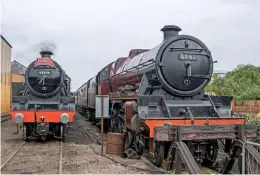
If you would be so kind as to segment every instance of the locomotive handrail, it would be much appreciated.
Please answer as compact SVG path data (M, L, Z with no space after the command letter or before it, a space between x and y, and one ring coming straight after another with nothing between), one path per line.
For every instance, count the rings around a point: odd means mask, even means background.
M188 76L186 73L185 78L191 78L204 79L210 79L210 75L192 75Z
M153 59L149 59L149 60L141 64L139 64L136 66L132 67L129 69L123 71L119 73L113 75L112 77L120 75L127 72L132 72L129 70L136 69L134 70L138 69L139 66L147 66L152 64L153 62L154 64L154 60ZM152 63L145 65L146 63L151 62L152 60Z
M216 108L214 103L210 97L210 96L206 94L206 96L209 100L212 105L212 106L214 110L217 115L218 118L220 118L220 116Z
M198 51L202 52L200 51L206 51L207 53L207 49L202 49L188 48L170 48L169 47L170 51L176 50L181 51L195 51L193 50Z

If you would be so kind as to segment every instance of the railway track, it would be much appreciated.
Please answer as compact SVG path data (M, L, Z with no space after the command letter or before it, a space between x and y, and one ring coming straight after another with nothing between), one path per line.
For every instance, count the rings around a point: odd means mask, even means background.
M56 157L60 157L58 161L55 158L53 159L54 152L56 152L57 145L57 141L48 143L43 143L47 149L44 149L41 143L28 142L24 141L18 147L7 159L1 166L1 172L4 173L17 173L22 174L26 173L27 174L44 173L46 166L48 171L47 173L54 174L55 169L56 169L58 174L62 174L62 159L63 151L62 153L63 142L59 140L58 148L59 152ZM54 164L54 162L59 162L57 168ZM42 164L47 163L51 165L52 166L47 166ZM33 152L37 154L35 155L29 155ZM46 157L46 160L41 160L44 157ZM28 165L21 166L23 163ZM29 148L33 146L33 150ZM40 159L38 163L36 159ZM26 171L30 171L31 172L26 172ZM54 150L52 153L52 149ZM30 167L33 166L33 168ZM18 167L15 166L20 166Z
M151 173L152 174L168 174L167 172L161 169L160 169L154 165L149 161L147 157L143 156L141 156L141 158L149 168L149 169L140 168L128 165L121 162L117 161L114 159L103 154L102 156L108 159L125 167L127 167L135 169L142 171ZM94 132L93 134L93 129L91 125L89 125L89 129L87 129L85 133L84 133L86 137L92 141L92 142L96 144L101 145L101 138L99 138ZM99 153L90 145L89 145L95 154L100 155L102 154L100 153ZM104 139L103 141L105 141ZM105 143L104 144L105 146Z
M139 170L144 172L148 172L152 174L171 174L174 172L170 171L166 171L165 169L157 167L151 162L151 155L149 155L146 151L145 153L142 157L141 155L141 160L146 164L148 168L140 168L128 165L118 161L118 158L117 160L113 159L113 157L108 156L105 154L101 155L100 150L98 150L91 145L91 143L101 145L101 140L100 135L96 134L99 132L97 128L97 126L91 124L91 122L87 121L87 124L83 131L81 130L83 138L85 144L89 146L93 151L96 154L104 157L116 163L126 167ZM203 173L217 173L216 169L204 167L200 167L200 172ZM187 169L181 172L188 173ZM78 127L83 127L80 125L78 125ZM104 145L106 145L105 143L105 139L104 141ZM193 164L190 165L194 166Z
M112 158L107 156L104 153L103 156L104 157L110 160L123 166L132 168L136 169L153 174L171 174L174 172L164 170L164 169L157 167L151 162L151 156L148 152L144 152L146 153L142 156L141 157L142 161L149 167L149 169L145 169L136 167L133 167L117 161ZM85 132L86 140L91 140L91 142L96 144L101 145L101 139L94 133L93 132L94 126L89 125L89 127ZM217 173L217 171L216 170L205 167L200 167L200 171L203 173ZM89 145L94 152L98 155L100 155L102 154L98 152L90 145ZM185 172L187 173L189 172L183 171L185 174Z
M7 115L9 116L1 116L1 122L3 122L11 119L11 116Z

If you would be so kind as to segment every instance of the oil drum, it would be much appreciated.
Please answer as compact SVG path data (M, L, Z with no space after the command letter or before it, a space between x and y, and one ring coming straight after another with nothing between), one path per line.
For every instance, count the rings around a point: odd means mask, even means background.
M107 141L106 150L106 154L111 154L121 156L123 157L124 155L124 147L125 143L124 134L120 133L113 133L109 132L107 135Z

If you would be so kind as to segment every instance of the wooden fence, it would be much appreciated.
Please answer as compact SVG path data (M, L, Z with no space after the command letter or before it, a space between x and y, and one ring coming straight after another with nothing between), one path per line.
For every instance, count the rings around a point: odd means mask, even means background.
M232 111L235 112L246 112L259 113L260 111L260 100L251 100L239 101L233 100L232 103Z

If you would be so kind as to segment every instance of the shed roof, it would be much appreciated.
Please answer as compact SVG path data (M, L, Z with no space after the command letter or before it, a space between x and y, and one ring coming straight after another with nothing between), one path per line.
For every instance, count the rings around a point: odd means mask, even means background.
M3 35L1 35L1 37L12 49L12 45L5 39Z
M11 64L14 63L16 63L25 68L27 68L25 66L18 62L18 61L15 60L11 62Z

